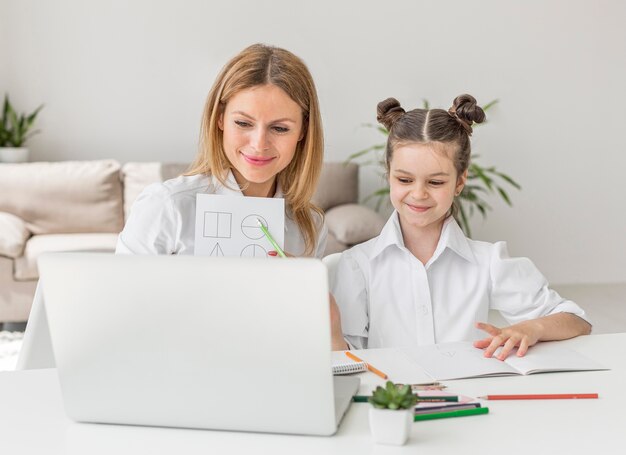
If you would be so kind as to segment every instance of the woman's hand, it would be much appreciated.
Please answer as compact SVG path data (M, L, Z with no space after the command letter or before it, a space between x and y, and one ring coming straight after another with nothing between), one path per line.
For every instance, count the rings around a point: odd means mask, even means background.
M341 324L341 320L340 311L333 295L329 293L330 310L331 328L331 342L332 350L336 351L339 350L348 350L349 348L343 336Z
M333 295L329 293L330 314L331 332L331 350L348 350L349 348L343 336L341 321L340 311ZM268 252L268 256L277 257L278 253L272 250ZM286 257L295 257L289 253L285 252Z
M492 357L496 350L501 346L503 347L496 357L500 360L505 360L513 349L518 346L517 355L520 357L525 355L529 347L535 344L540 340L542 331L541 323L536 319L522 322L508 327L500 328L487 323L480 322L476 323L476 327L488 333L488 337L474 342L474 346L484 350L484 357Z
M270 250L267 254L272 257L281 257L278 252L274 250ZM295 256L285 251L283 251L286 257L291 257L291 258L295 257Z

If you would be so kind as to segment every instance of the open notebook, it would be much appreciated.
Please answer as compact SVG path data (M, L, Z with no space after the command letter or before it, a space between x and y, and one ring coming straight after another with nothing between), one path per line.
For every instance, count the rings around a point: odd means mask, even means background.
M429 375L438 380L462 379L467 378L512 375L525 375L539 373L574 371L603 370L608 369L575 351L562 346L557 342L544 342L531 347L524 357L517 357L513 351L506 360L502 361L495 358L485 358L482 350L473 347L472 342L452 342L413 348L402 349L402 351L423 368Z

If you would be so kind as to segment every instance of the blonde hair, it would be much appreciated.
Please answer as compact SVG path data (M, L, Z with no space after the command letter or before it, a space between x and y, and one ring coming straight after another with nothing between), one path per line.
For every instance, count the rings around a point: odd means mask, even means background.
M287 50L262 44L255 44L246 48L228 62L219 74L208 95L202 118L199 152L186 175L206 174L213 175L224 185L227 171L232 167L223 149L223 133L218 124L220 118L228 101L240 91L254 87L269 84L277 86L299 105L303 114L302 138L297 145L294 157L287 167L278 174L277 178L284 195L288 215L294 219L303 235L305 243L305 255L313 255L316 247L318 232L322 222L316 223L315 214L320 222L323 218L323 212L311 202L323 164L323 137L321 117L316 90L311 74L302 60Z

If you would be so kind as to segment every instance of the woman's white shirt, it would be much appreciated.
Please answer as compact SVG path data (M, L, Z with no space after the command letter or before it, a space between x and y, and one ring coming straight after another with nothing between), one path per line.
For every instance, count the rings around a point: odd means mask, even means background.
M487 322L489 309L499 310L504 318L511 324L560 312L570 312L587 320L584 311L572 301L566 300L549 288L547 280L528 258L509 258L505 242L490 243L468 239L453 218L446 220L436 249L431 259L424 266L404 245L398 215L394 212L378 237L350 249L342 254L332 286L332 292L340 308L343 331L347 341L355 348L411 347L451 341L471 341L483 338L487 335L473 326L476 321Z
M226 181L226 186L221 184L218 179L213 176L208 177L204 175L182 176L160 183L153 184L144 189L133 205L128 219L123 230L119 235L115 254L174 254L193 255L195 238L196 194L210 194L244 196L230 171ZM297 256L303 255L305 250L304 238L296 222L289 217L290 213L286 209L285 224L285 251ZM327 226L320 218L321 224L315 252L315 256L319 258L323 256L327 238ZM284 197L278 186L274 198Z

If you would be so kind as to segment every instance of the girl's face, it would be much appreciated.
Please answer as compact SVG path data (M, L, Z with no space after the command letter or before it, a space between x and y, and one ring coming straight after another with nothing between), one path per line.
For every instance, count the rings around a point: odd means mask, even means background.
M295 154L297 144L303 137L303 110L279 87L268 84L240 91L228 101L218 123L219 128L223 131L223 145L225 153L232 167L234 176L239 184L247 184L244 194L248 196L271 197L275 189L276 175L288 166Z
M457 179L457 172L451 158L452 152L447 150L449 146L413 143L396 147L393 153L389 173L390 195L392 204L398 212L403 228L410 226L418 229L431 228L441 228L445 218L452 205L455 195L461 192L466 179L467 171Z

